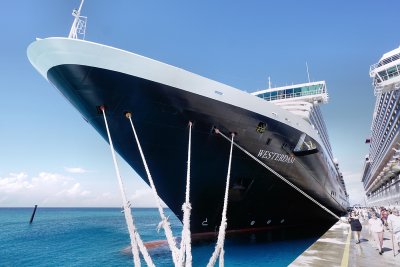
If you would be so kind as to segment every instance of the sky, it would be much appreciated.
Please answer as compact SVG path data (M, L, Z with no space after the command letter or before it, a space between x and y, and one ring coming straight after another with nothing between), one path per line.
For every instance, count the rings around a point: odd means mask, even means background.
M377 62L384 53L400 46L400 36L397 30L400 1L396 0L353 0L322 1L318 0L250 1L205 0L201 1L179 1L85 0L81 15L89 17L85 39L126 50L170 64L249 92L267 88L269 76L274 87L307 82L306 61L312 81L326 80L329 96L329 103L321 107L334 153L339 162L352 204L364 204L364 193L361 181L364 159L369 147L364 140L369 137L375 99L368 67ZM68 102L30 64L26 55L27 46L37 38L67 36L73 20L71 11L79 6L80 0L16 0L2 2L0 57L0 207L40 206L45 207L111 207L122 206L109 146ZM148 187L120 157L121 174L126 184L128 198L137 207L155 206Z

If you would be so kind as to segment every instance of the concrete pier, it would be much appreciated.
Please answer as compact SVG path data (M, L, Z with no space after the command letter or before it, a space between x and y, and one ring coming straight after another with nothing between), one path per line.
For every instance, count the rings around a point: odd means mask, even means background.
M356 244L348 223L339 221L333 226L318 240L288 266L305 266L322 267L333 266L348 267L390 266L400 266L400 257L397 244L393 251L392 238L392 233L386 229L384 233L383 255L379 255L374 239L369 234L367 222L363 221L363 228L361 234L360 244Z

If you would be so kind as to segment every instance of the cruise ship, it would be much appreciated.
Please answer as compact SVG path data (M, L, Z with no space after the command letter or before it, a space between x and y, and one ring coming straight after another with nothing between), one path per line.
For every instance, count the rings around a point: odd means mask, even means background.
M373 84L376 101L372 119L371 132L371 136L365 141L370 144L369 153L365 158L364 170L362 180L366 193L368 204L374 206L399 206L400 198L400 178L399 180L400 168L399 162L400 154L400 131L399 127L400 117L400 47L384 54L378 62L370 67L370 76L373 80Z
M150 183L126 114L130 113L159 196L181 221L183 217L182 205L185 200L189 122L193 125L192 129L190 198L191 208L190 228L192 234L216 233L221 220L231 142L224 137L234 133L234 139L228 199L227 231L251 231L312 224L333 224L348 208L348 196L338 162L334 159L319 106L329 100L325 81L306 83L258 91L251 94L224 84L146 57L105 45L83 40L85 19L75 12L76 19L68 38L60 37L38 39L29 45L27 52L29 60L36 70L67 99L108 143L108 137L102 110L106 110L108 123L116 151L136 172L146 183Z

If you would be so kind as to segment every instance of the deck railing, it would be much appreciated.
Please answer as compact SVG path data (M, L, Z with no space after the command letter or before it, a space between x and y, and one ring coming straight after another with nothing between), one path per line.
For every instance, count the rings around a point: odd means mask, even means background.
M258 97L262 98L267 101L281 100L286 99L296 98L306 96L314 96L327 97L327 94L325 89L323 88L315 90L306 92L286 93L278 93L281 91L277 91L276 94L277 95L271 95L269 91L270 96L265 96L266 93L261 94L257 95Z
M396 54L390 57L384 59L370 66L370 73L375 69L379 67L387 64L397 60L400 59L400 53Z

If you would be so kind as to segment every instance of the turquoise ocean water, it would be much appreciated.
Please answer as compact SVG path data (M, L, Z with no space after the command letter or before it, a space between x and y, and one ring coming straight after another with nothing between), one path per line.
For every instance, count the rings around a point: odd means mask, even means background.
M123 215L118 208L38 208L33 223L29 224L33 208L0 208L0 266L133 266L132 256L122 252L130 243L128 232ZM317 230L313 229L311 233L302 229L293 229L289 230L243 235L228 238L225 243L225 266L287 266L291 262L308 247L323 233L323 229ZM157 232L156 228L159 222L159 217L157 209L133 209L135 223L144 242L165 239L163 231ZM193 249L193 266L205 266L209 259L215 246L215 242L208 241L194 244ZM173 266L170 253L168 247L162 246L149 251L156 266ZM170 220L175 236L179 236L181 229L181 224L168 208L165 212L170 216Z

